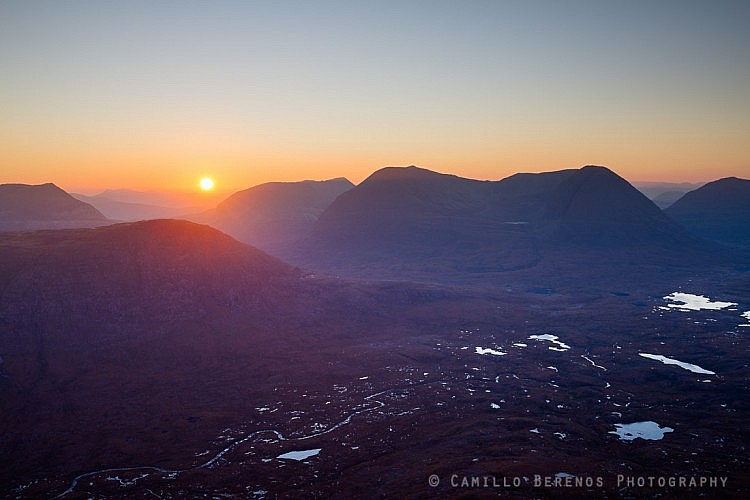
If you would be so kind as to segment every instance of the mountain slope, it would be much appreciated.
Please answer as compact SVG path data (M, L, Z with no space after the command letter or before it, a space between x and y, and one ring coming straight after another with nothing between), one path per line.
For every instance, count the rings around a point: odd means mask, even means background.
M377 358L358 358L372 343L418 324L436 327L458 321L443 314L452 294L431 288L408 286L375 287L305 276L289 266L210 227L184 221L160 220L106 226L102 228L0 234L0 415L0 433L4 453L0 454L0 490L7 496L11 487L34 486L38 497L51 497L65 489L75 475L107 466L152 463L185 467L226 428L259 416L258 408L293 386L330 390L331 384L359 376L364 365L377 366Z
M545 213L539 222L548 227L553 235L553 240L588 247L618 247L645 244L664 247L700 244L697 240L663 214L661 210L644 195L626 181L607 168L595 166L586 166L572 173L545 197Z
M52 183L37 185L15 184L6 184L0 185L0 230L21 230L57 228L91 227L105 224L109 221L104 215L89 204L76 199Z
M596 253L619 254L628 259L626 250L687 252L704 249L702 242L668 218L647 198L623 179L604 167L589 166L579 169L536 174L518 174L497 182L471 180L412 167L383 169L375 173L358 186L339 197L322 215L309 237L279 253L281 257L300 266L337 274L371 278L404 279L413 278L442 280L447 275L473 275L534 269L542 262L556 259L582 261L596 257Z
M190 220L211 225L231 235L239 240L268 251L274 251L280 246L296 240L307 234L322 212L341 194L352 188L354 184L343 178L338 178L325 181L273 182L259 185L236 193L222 202L214 209L188 217Z
M689 192L665 210L667 214L695 233L705 238L732 245L750 246L750 180L731 177L711 182L696 190Z

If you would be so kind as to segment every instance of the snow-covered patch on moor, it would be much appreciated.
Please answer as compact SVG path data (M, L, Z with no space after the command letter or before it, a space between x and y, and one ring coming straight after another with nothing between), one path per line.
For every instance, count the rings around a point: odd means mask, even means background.
M636 422L628 424L616 423L614 431L610 431L609 434L617 434L621 441L631 441L640 438L646 440L661 440L665 433L673 432L674 429L667 427L661 427L658 423L651 421L645 421L641 422Z
M312 449L308 450L292 451L277 456L277 459L287 459L292 460L301 461L316 455L322 450L320 449Z
M529 340L544 341L548 341L552 343L557 345L558 347L549 346L548 349L558 351L563 351L567 350L571 348L570 346L564 343L559 341L559 337L549 334L544 334L540 335L533 335L529 336Z
M497 350L489 348L485 348L477 346L475 349L476 353L480 355L487 355L502 356L507 354L507 353Z
M674 292L662 298L665 300L673 302L666 306L670 308L675 308L682 311L699 310L719 310L737 305L736 303L730 302L711 301L708 297L680 292Z
M710 375L715 375L715 372L704 369L694 364L684 362L671 358L666 357L662 355L651 354L645 353L639 353L639 355L645 358L656 360L668 365L675 365L695 373Z

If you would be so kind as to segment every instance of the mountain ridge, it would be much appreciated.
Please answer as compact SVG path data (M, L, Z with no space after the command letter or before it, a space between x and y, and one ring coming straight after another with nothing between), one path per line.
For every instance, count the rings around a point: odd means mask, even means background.
M546 259L551 261L571 252L615 252L628 259L626 249L665 251L675 254L707 251L704 242L670 219L642 193L606 167L588 165L581 168L534 174L516 174L500 181L479 181L413 167L389 167L377 171L356 187L339 196L323 213L308 237L279 253L282 258L299 266L352 277L387 278L430 276L440 279L441 274L461 274L465 276L532 269Z

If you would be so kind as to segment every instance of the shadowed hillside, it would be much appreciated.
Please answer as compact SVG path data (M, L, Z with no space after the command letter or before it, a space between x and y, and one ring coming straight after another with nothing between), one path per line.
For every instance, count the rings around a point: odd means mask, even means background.
M581 169L537 174L518 174L497 182L479 181L441 174L415 167L383 169L375 173L358 186L340 196L322 215L309 237L279 253L281 257L300 266L335 274L380 279L462 279L506 273L523 273L531 279L537 272L545 276L586 272L608 260L609 272L615 273L612 263L637 267L636 259L656 259L663 264L677 256L705 257L709 247L669 218L647 198L623 179L604 167L587 166Z
M726 244L750 247L750 180L731 177L709 183L700 188L688 193L666 209L666 213L689 229L702 237Z

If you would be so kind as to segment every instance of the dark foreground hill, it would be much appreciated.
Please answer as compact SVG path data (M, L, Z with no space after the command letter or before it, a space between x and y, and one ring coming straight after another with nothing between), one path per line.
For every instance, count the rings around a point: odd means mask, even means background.
M0 230L24 230L87 227L91 227L103 225L109 222L104 215L89 204L76 199L54 184L49 183L38 185L14 184L6 184L0 185Z
M302 238L310 231L320 215L340 194L352 188L353 184L343 177L324 181L276 182L266 183L235 193L213 209L188 218L196 222L209 224L244 242L271 252Z
M679 259L696 261L709 255L706 244L673 221L634 187L605 167L588 166L580 169L536 174L518 174L497 182L471 180L412 167L382 169L355 188L339 196L321 216L311 234L305 239L279 253L281 257L300 266L340 275L372 278L439 280L493 275L509 277L511 273L581 275L597 268L604 272L629 274L639 267L639 261L666 265Z
M521 498L560 496L560 489L547 481L571 480L570 496L629 497L679 496L683 488L618 484L618 476L723 477L728 481L721 489L702 486L689 493L746 499L750 486L748 454L747 343L739 325L749 308L746 278L688 272L674 281L660 281L657 272L633 288L579 293L455 288L399 283L366 284L313 277L208 227L182 221L150 221L97 228L0 234L0 496L7 498L197 498L201 497L276 498L450 497L501 492ZM680 290L738 304L726 310L684 312L667 306L664 296ZM669 429L662 440L623 441L614 434L618 425L646 421ZM700 374L638 354L667 355L703 370ZM492 490L460 485L474 477L487 477ZM549 177L539 177L529 191L545 188ZM456 196L451 202L465 208L467 201Z
M667 214L695 233L705 238L727 244L750 247L750 180L731 177L711 182L700 188L686 194L665 210Z
M0 496L35 479L56 478L57 484L40 489L43 498L79 472L112 464L135 464L155 460L161 463L190 462L197 443L210 443L229 422L242 421L273 396L273 389L308 379L332 380L362 363L354 359L338 359L411 324L446 325L457 320L445 317L456 294L431 288L411 286L372 287L309 277L276 259L211 228L184 221L156 220L88 229L0 233L0 443ZM419 309L443 303L427 316Z

